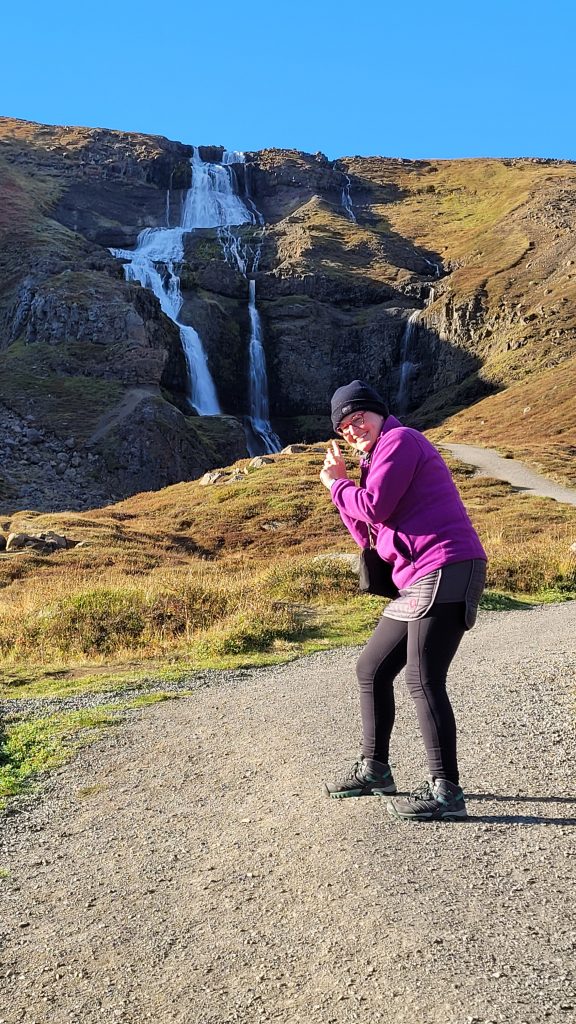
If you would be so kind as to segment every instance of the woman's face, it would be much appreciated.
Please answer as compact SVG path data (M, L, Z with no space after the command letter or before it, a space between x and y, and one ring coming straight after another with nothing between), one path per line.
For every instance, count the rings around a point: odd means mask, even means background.
M337 431L355 450L364 455L371 451L380 433L384 420L383 415L370 411L357 411L345 417L340 424Z

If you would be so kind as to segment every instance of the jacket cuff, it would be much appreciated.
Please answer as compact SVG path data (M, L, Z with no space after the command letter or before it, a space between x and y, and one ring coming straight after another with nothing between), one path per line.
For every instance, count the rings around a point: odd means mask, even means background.
M348 478L337 478L332 482L330 489L330 495L333 502L337 505L337 499L341 492L348 485L352 485L355 489L356 484Z

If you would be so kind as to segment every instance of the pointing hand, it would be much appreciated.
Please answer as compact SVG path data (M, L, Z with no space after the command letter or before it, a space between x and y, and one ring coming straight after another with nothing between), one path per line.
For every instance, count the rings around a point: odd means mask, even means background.
M345 466L344 459L339 448L338 444L334 439L327 450L320 476L321 481L329 490L334 480L343 478L347 480L348 474Z

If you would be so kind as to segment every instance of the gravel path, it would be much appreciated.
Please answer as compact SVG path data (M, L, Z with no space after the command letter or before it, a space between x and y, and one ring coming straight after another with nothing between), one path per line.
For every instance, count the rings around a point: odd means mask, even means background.
M576 603L503 613L481 613L476 629L465 638L453 667L451 689L460 726L460 755L471 816L469 823L408 825L389 820L381 799L331 801L322 796L320 783L352 758L359 737L352 650L322 653L280 668L218 675L219 683L198 688L190 697L129 714L126 721L52 777L42 799L6 819L1 864L12 872L2 884L4 903L0 1024L46 1024L153 1021L162 1024L257 1024L268 1020L290 1024L385 1024L567 1023L576 1017L575 792L574 680L576 675ZM404 790L423 777L423 757L411 704L400 684L393 758L397 779Z
M507 482L530 495L547 497L576 506L576 489L557 484L546 477L535 472L519 461L504 458L493 449L461 444L442 444L438 447L448 450L459 460L474 466L480 471L480 475L487 475Z

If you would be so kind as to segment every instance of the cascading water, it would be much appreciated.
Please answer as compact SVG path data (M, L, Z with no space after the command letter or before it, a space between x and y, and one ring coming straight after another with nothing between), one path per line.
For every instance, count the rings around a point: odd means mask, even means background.
M245 162L243 153L225 151L220 164L203 162L196 147L192 156L193 188L187 197L182 221L188 231L195 227L216 227L225 260L235 266L245 278L256 272L260 253L259 247L255 254L231 228L247 223L255 224L262 223L263 219L250 200L252 211L235 191L235 180L231 164ZM249 280L249 308L251 331L249 350L249 414L246 420L247 447L251 455L280 451L281 443L273 431L269 419L268 392L265 356L262 340L262 327L256 304L254 280Z
M345 179L345 184L342 189L341 194L341 198L342 206L348 217L352 222L356 223L356 218L354 211L350 193L351 183L350 179L348 175L344 175Z
M266 452L278 452L282 444L272 429L269 419L269 412L266 365L264 349L262 343L262 333L260 317L256 305L256 283L253 278L249 283L249 308L251 331L249 358L249 389L250 411L249 424L250 430L247 434L248 451L252 455L259 455L262 443Z
M440 277L440 264L434 262L429 260L426 258L424 258L424 261L430 266L434 268L434 273L436 277Z
M402 413L406 411L408 399L409 382L420 364L408 360L411 342L419 318L423 310L418 309L413 312L407 320L401 343L401 355L399 386L396 399L397 412ZM430 287L425 303L425 309L435 300L435 289Z
M193 327L181 323L178 318L183 302L180 286L180 280L173 265L184 260L183 236L186 229L181 223L180 227L147 229L139 233L135 250L110 249L112 254L123 261L126 280L137 281L156 295L163 311L178 327L188 370L188 400L200 415L216 415L221 412L214 383L208 367L206 355L200 337ZM169 220L170 211L168 197L166 210L167 224ZM194 189L193 182L187 198Z
M194 146L192 160L192 186L186 196L181 224L186 232L199 228L209 228L260 222L255 214L251 213L241 198L236 192L232 164L244 162L244 154L224 152L221 164L202 161L197 147Z
M421 310L417 309L408 317L402 338L400 355L401 359L400 364L400 373L399 386L396 399L397 410L400 414L404 412L406 408L408 396L408 386L417 364L409 361L407 357L409 352L411 339L415 329L416 322L420 314Z
M179 322L178 318L183 302L179 279L174 265L184 259L183 237L185 233L204 228L217 228L225 259L236 266L245 278L257 269L259 250L254 254L231 229L241 224L263 224L263 218L248 195L245 202L237 193L233 165L244 162L244 153L224 150L220 164L201 160L198 148L194 147L191 160L192 182L183 202L179 226L170 228L171 206L168 188L165 207L166 228L145 229L138 237L136 250L111 249L112 254L125 261L126 280L134 280L151 289L159 300L162 309L178 326L188 368L190 384L189 400L201 415L213 415L221 412L201 341L194 328ZM261 324L255 301L255 281L249 281L249 308L251 331L249 354L249 394L250 410L246 426L247 444L250 454L279 451L280 443L269 422L267 379Z

